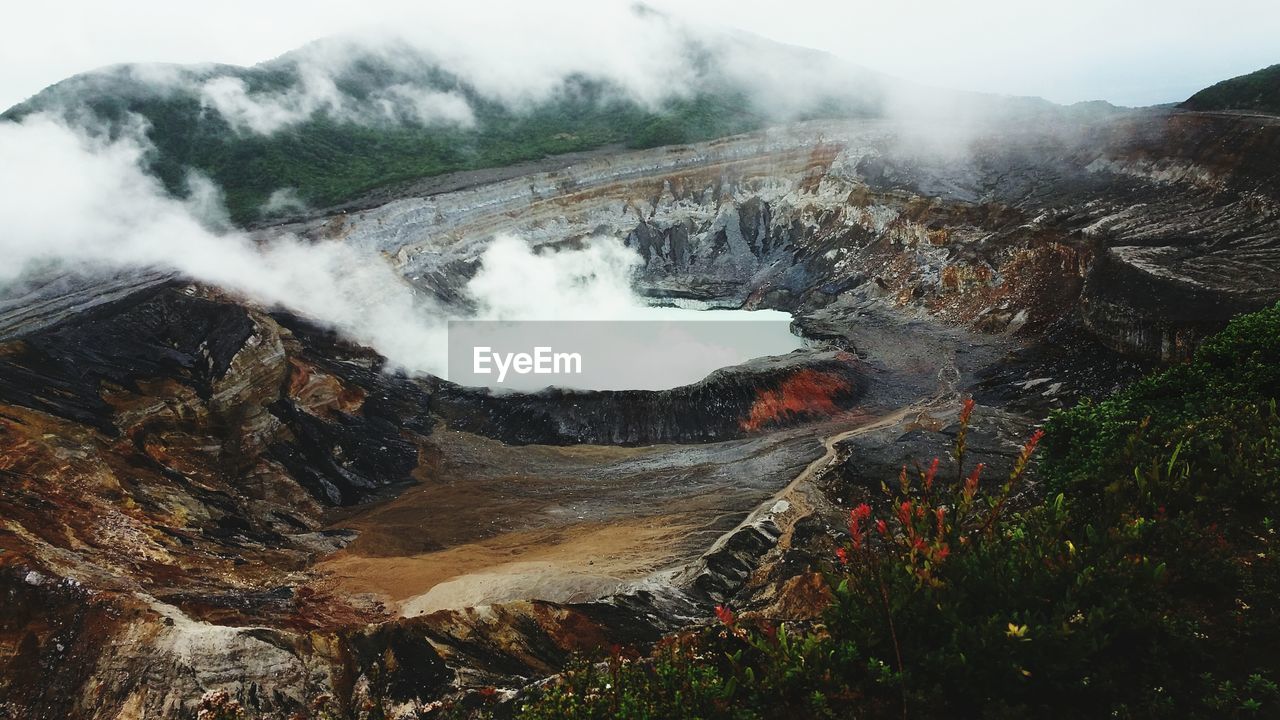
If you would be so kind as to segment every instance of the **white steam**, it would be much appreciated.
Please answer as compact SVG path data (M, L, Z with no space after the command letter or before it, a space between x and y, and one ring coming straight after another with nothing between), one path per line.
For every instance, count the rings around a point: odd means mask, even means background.
M259 210L262 217L274 217L291 213L303 213L311 208L301 197L296 188L288 187L274 190Z
M477 307L477 318L488 320L632 320L649 309L630 287L631 274L642 264L639 255L615 240L599 238L581 249L535 254L526 242L512 236L502 236L495 239L482 255L480 269L468 284L467 290Z
M431 302L407 283L384 256L335 241L309 243L287 234L259 244L227 223L217 187L201 175L190 176L191 198L185 201L171 197L141 165L147 146L135 137L105 142L89 138L50 116L36 115L18 123L0 123L0 215L7 223L0 237L0 288L34 266L48 267L50 260L67 270L159 267L240 294L261 305L284 307L380 352L394 369L441 375L445 374L448 309ZM594 238L579 248L538 253L517 237L497 237L481 257L480 270L465 289L480 318L509 320L656 319L662 311L648 306L631 290L631 276L641 260L614 238Z
M7 261L0 269L0 281L13 280L33 261L55 259L71 267L164 267L247 296L265 305L282 306L339 330L355 341L375 347L397 367L426 370L442 366L444 356L433 306L419 298L383 258L359 252L338 242L307 244L287 235L260 246L240 232L221 230L202 221L209 194L197 193L198 203L184 202L168 197L157 181L140 168L144 146L130 138L108 143L94 142L47 117L35 116L21 123L0 124L0 215L6 219L6 230L0 237L0 249Z

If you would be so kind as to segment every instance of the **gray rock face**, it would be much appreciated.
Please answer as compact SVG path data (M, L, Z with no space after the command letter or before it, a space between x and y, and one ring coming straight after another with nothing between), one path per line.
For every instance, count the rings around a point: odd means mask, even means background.
M645 260L636 285L653 297L808 311L844 295L871 297L988 331L1041 328L1065 315L1078 319L1106 345L1140 356L1177 358L1232 314L1280 299L1280 214L1277 209L1280 122L1263 117L1142 111L1087 125L1001 129L941 144L878 121L809 123L695 146L665 148L585 161L561 170L425 198L412 198L292 229L318 237L336 237L389 254L412 280L445 300L455 298L490 237L515 233L535 246L557 246L592 234L618 237Z

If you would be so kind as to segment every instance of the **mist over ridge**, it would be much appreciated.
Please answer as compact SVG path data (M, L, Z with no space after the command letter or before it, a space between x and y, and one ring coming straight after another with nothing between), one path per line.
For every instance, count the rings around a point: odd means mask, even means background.
M238 227L310 212L382 185L453 170L495 165L614 143L640 148L709 139L797 119L820 117L895 117L902 122L948 114L947 132L960 132L968 121L961 107L985 117L1005 102L915 88L811 50L776 44L746 33L693 24L638 6L598 11L632 41L619 43L562 29L561 40L490 27L366 31L320 40L257 66L135 64L108 67L68 79L5 113L0 124L0 210L10 225L0 245L10 260L0 277L11 282L31 269L93 273L98 269L159 268L238 293L264 305L287 308L379 350L394 369L439 373L443 370L443 323L460 309L445 308L404 280L384 256L337 242L309 242L286 233L255 241ZM581 249L535 255L523 241L500 237L485 253L467 294L474 315L507 319L627 319L649 311L629 285L639 256L608 238ZM531 285L536 304L509 288ZM1047 103L1018 104L1039 113Z
M224 65L118 65L79 75L53 86L0 116L12 120L37 112L51 112L91 134L119 135L140 119L155 150L146 161L172 194L185 195L188 169L198 169L223 188L231 218L239 224L260 224L314 209L360 200L372 191L447 172L501 166L551 155L618 145L637 148L703 141L801 119L880 117L920 126L922 138L964 133L995 123L1061 116L1064 110L1042 100L976 95L920 86L861 68L821 52L772 42L751 34L693 22L638 6L628 9L604 4L590 12L617 32L605 36L576 32L572 23L540 22L537 31L513 26L511 17L480 25L468 17L388 29L367 29L317 41L248 69ZM1072 109L1073 114L1107 112L1106 105Z

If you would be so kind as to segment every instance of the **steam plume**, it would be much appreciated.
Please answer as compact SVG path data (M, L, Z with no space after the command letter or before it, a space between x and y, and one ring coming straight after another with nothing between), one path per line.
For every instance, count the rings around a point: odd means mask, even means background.
M457 312L430 301L403 279L383 256L336 241L308 243L286 234L260 245L227 223L217 189L205 177L193 176L191 197L183 202L168 195L158 181L141 168L147 144L137 136L108 141L91 138L48 116L33 116L19 123L0 123L0 214L8 222L0 246L7 261L0 269L0 288L34 266L53 263L66 270L91 272L97 268L160 267L238 293L266 306L281 306L336 330L386 356L392 368L443 375L445 364L446 321ZM631 289L630 280L640 258L615 239L597 239L582 249L536 254L524 241L510 236L495 239L480 259L480 270L466 288L482 319L632 319L653 311Z

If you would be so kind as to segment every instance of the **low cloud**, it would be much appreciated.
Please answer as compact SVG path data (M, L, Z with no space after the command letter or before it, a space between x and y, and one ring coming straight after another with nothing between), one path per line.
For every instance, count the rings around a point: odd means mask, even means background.
M571 23L555 13L477 13L472 9L412 6L357 31L311 43L250 69L208 65L185 66L155 65L119 66L81 76L46 98L46 105L88 129L101 118L83 118L85 89L113 97L194 95L209 114L219 116L238 132L269 135L322 115L337 121L376 126L403 124L469 129L485 120L480 108L525 112L576 87L575 80L597 80L606 100L628 100L652 111L705 92L740 103L745 116L776 123L817 116L880 116L908 125L922 125L931 137L941 128L957 135L988 123L1005 107L993 98L927 88L879 74L818 51L774 42L759 36L639 7L609 2L583 6ZM608 28L608 32L581 33L580 27Z
M407 83L401 83L390 87L375 96L372 101L379 105L384 115L393 120L398 119L400 114L407 114L413 120L425 125L443 124L464 127L472 127L475 123L475 117L471 107L465 98L456 93L433 90L420 87Z
M305 120L318 111L324 109L333 111L341 108L342 97L331 79L317 73L305 72L301 75L300 86L281 93L259 93L251 96L245 81L237 77L220 77L205 82L200 88L200 97L203 104L217 111L233 127L261 134L271 134L282 128Z
M235 129L266 135L308 120L320 112L337 120L365 124L408 120L425 125L449 125L467 127L474 125L474 115L467 100L457 93L440 91L404 83L394 85L376 93L366 100L358 101L339 90L332 76L319 67L304 64L299 66L299 81L283 91L250 92L245 79L232 76L216 77L199 85L199 96L204 106L217 112Z
M436 8L425 14L411 11L404 22L384 24L341 36L313 42L262 66L287 71L297 78L286 87L256 88L242 76L226 75L199 80L192 88L206 108L219 114L238 131L269 135L322 113L341 121L369 124L409 121L428 125L474 126L475 116L469 99L452 87L434 87L427 77L438 71L465 84L476 95L517 110L545 100L562 88L567 77L580 76L604 81L624 97L649 107L691 93L699 79L694 56L704 35L659 13L610 3L583 9L573 23L551 15L504 15L479 17L473 12L452 13ZM404 79L356 98L344 91L343 77L365 71L370 64ZM179 80L172 71L132 73L137 80L152 75L167 89ZM582 33L583 22L609 28L609 33Z

